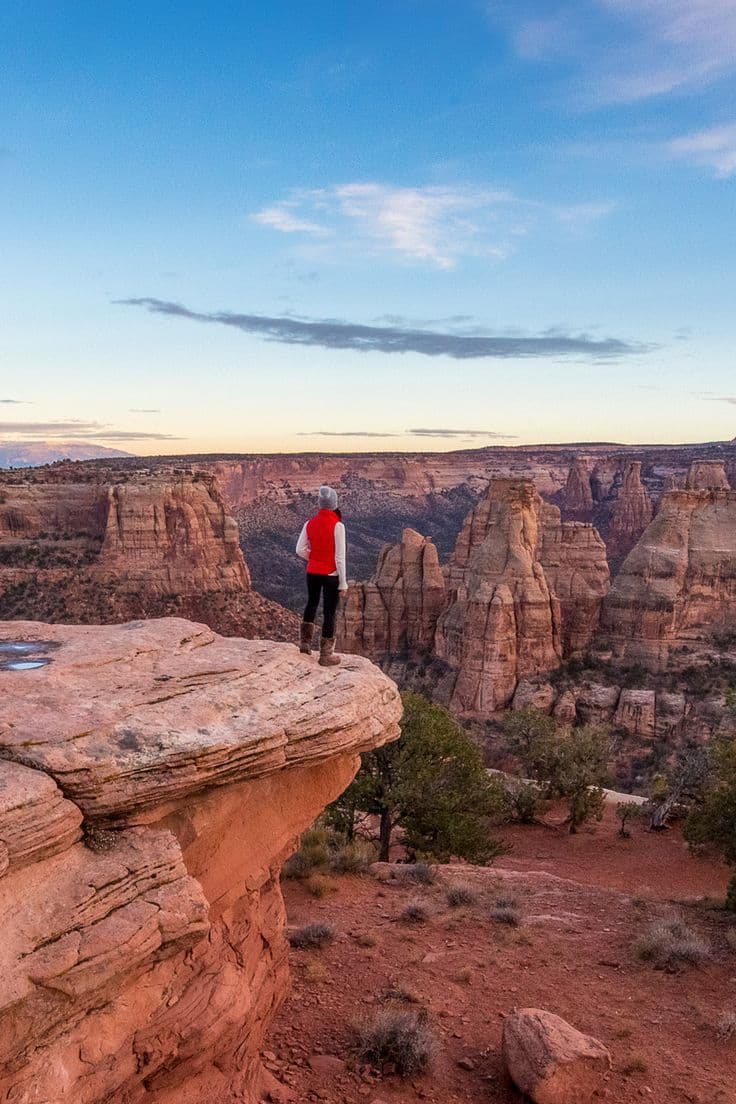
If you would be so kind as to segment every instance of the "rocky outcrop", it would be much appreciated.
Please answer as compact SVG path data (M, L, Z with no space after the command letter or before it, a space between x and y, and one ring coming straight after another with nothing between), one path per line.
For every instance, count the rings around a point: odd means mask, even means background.
M180 613L203 620L221 632L291 637L295 627L295 618L253 592L240 545L237 525L226 510L211 475L171 469L153 472L118 472L106 467L63 464L16 478L9 474L0 479L0 617L110 623L136 617Z
M559 508L543 502L532 483L523 480L493 479L488 492L466 518L443 576L434 545L409 529L400 543L383 550L376 573L369 583L351 585L339 620L338 645L347 651L369 655L397 677L405 678L407 666L397 662L408 658L430 661L423 689L434 691L458 713L484 715L510 705L520 681L555 669L563 656L586 648L598 629L601 601L608 588L609 576L605 547L592 524L561 521Z
M469 516L461 532L448 571L449 603L439 619L434 652L457 673L449 706L462 714L486 714L509 706L520 678L550 671L560 664L561 648L559 605L551 592L538 556L541 540L539 517L542 502L530 481L494 480L487 495Z
M513 1012L504 1019L502 1043L504 1061L510 1076L518 1088L536 1104L587 1104L602 1086L606 1073L611 1069L611 1056L606 1047L598 1040L582 1033L561 1018L545 1010L525 1008Z
M550 588L559 604L562 653L566 657L586 649L598 630L602 602L609 589L610 576L605 545L594 525L578 522L561 522L556 507L545 506L541 512L542 526L542 540L539 559Z
M616 564L620 563L635 544L653 517L653 503L648 491L641 480L642 461L627 461L613 506L606 537L606 544L610 559Z
M437 621L446 599L446 588L436 548L433 543L411 529L404 529L401 542L385 546L380 555L375 575L366 583L351 585L339 614L337 631L340 647L351 653L370 656L378 661L388 654L395 657L427 655L432 649Z
M623 564L604 603L603 630L612 643L615 657L643 664L654 671L666 668L673 649L683 646L694 648L706 643L719 625L732 625L736 619L736 492L724 489L701 490L691 489L665 493L655 517Z
M0 670L0 1000L0 1100L22 1104L98 1104L112 1099L130 1104L196 1104L204 1100L253 1104L259 1099L259 1052L265 1028L287 987L287 953L278 871L297 834L352 780L360 753L397 736L400 702L395 685L364 659L347 657L339 668L324 669L289 645L221 638L202 625L168 619L104 627L52 626L21 622L0 626L0 641L37 640L34 653L45 666Z
M593 507L593 496L590 476L586 462L581 458L576 458L570 468L562 499L562 508L567 518L587 521L591 519Z
M696 460L691 464L686 481L686 489L695 490L729 490L730 486L723 461Z

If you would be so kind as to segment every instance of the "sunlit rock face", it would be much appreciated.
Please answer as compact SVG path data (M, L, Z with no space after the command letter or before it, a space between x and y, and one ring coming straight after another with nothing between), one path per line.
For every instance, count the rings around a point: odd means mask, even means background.
M202 1100L252 1104L261 1099L259 1052L265 1030L289 983L279 870L298 833L352 780L362 752L397 737L401 704L395 685L364 658L350 657L338 668L322 668L291 645L219 637L203 625L169 618L104 627L56 626L25 622L0 624L0 645L25 643L48 663L33 669L0 668L0 1102L21 1104L201 1104Z
M720 626L732 626L736 620L736 492L722 487L672 490L663 496L656 515L622 566L604 603L603 629L612 642L617 657L642 663L654 671L665 668L677 648L704 646ZM688 483L721 483L721 472L699 468L690 474Z
M61 465L18 477L6 472L0 479L0 617L72 622L117 622L139 617L180 614L202 620L217 630L230 634L293 638L297 619L292 614L254 592L239 542L238 526L226 509L212 475L168 468L155 471L117 471L108 465Z

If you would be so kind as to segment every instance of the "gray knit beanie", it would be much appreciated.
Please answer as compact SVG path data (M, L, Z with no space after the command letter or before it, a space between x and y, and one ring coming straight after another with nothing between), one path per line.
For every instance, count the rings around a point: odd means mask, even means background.
M338 496L336 491L331 487L327 485L322 485L319 489L319 495L318 500L320 509L336 510L338 506Z

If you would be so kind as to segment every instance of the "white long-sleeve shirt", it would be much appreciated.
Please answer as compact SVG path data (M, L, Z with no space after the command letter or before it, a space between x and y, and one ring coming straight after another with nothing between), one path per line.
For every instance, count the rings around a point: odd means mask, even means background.
M346 536L345 525L341 522L337 522L334 529L334 538L336 570L330 574L339 578L339 590L347 591L346 546ZM296 552L303 560L308 561L310 557L311 549L307 533L307 523L304 524L296 546Z

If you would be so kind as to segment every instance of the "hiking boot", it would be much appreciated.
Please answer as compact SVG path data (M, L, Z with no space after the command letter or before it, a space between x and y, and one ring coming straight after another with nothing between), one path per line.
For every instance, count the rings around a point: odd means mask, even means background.
M300 652L304 654L311 654L311 646L315 627L314 623L302 622L300 632Z
M340 657L334 654L335 642L335 638L328 638L322 637L320 644L320 653L319 664L323 666L332 666L340 664Z

